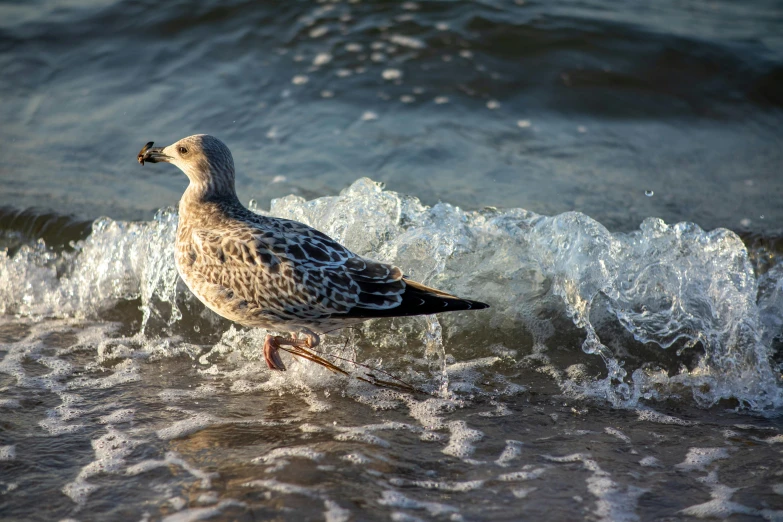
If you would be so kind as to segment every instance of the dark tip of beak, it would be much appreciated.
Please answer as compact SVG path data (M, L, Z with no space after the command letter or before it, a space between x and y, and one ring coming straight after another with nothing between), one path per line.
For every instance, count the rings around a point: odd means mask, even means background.
M142 166L147 162L153 163L160 162L167 162L170 157L162 152L163 148L161 147L153 147L154 142L148 142L137 155L137 160Z

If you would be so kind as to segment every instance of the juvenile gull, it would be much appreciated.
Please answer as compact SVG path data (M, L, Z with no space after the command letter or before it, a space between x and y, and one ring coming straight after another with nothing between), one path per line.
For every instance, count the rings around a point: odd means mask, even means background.
M282 346L314 348L319 344L319 334L377 317L409 316L463 310L488 308L488 304L459 298L408 279L398 267L359 256L317 230L296 221L257 215L243 206L236 195L233 157L227 146L216 138L208 135L193 135L166 147L154 147L151 141L137 154L139 163L169 162L178 167L188 176L190 183L180 200L175 259L179 274L195 296L214 312L240 325L292 332L292 338L267 335L264 345L264 358L271 370L286 370L278 351Z

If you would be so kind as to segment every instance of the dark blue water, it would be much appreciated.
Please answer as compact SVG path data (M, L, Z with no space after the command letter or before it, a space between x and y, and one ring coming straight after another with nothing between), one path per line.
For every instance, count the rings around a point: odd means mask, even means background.
M0 3L0 490L0 518L12 520L533 520L783 519L782 445L783 275L783 7L780 1L332 2L33 0ZM258 210L309 222L362 253L393 262L427 283L491 303L487 313L376 322L328 338L324 349L404 377L432 395L412 396L338 378L294 361L284 375L271 375L257 356L265 332L239 330L205 310L178 281L171 257L176 205L187 179L172 166L138 166L134 157L144 143L167 144L194 133L213 133L234 151L240 199Z
M137 169L130 159L146 141L170 142L196 132L215 134L231 146L238 163L240 193L264 201L293 192L309 197L336 193L358 177L366 175L431 204L442 200L467 208L520 207L547 214L580 209L613 229L634 229L645 216L753 231L779 230L781 221L781 106L783 102L783 7L775 0L747 2L558 2L323 3L293 2L28 2L3 5L0 25L2 190L0 204L21 208L32 206L92 219L99 215L146 220L159 208L176 202L185 182L181 176ZM400 71L399 80L383 80L385 70ZM378 120L361 120L370 111Z

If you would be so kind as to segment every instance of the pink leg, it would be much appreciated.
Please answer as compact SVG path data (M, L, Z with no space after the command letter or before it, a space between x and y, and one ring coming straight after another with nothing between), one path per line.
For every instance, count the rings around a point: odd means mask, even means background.
M310 333L306 333L303 339L294 338L288 339L278 336L267 335L263 349L265 361L270 369L274 370L285 371L286 368L279 354L280 346L287 345L298 347L316 348L319 344L320 340L318 336Z
M279 354L280 342L279 344L280 337L269 335L267 335L264 345L263 350L265 361L270 369L274 370L285 371L286 368Z

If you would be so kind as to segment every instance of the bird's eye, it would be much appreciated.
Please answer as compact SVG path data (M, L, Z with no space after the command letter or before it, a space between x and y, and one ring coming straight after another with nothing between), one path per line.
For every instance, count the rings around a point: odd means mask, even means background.
M180 146L178 150L180 154L184 154L183 155L188 153L188 149L186 147L182 146Z

